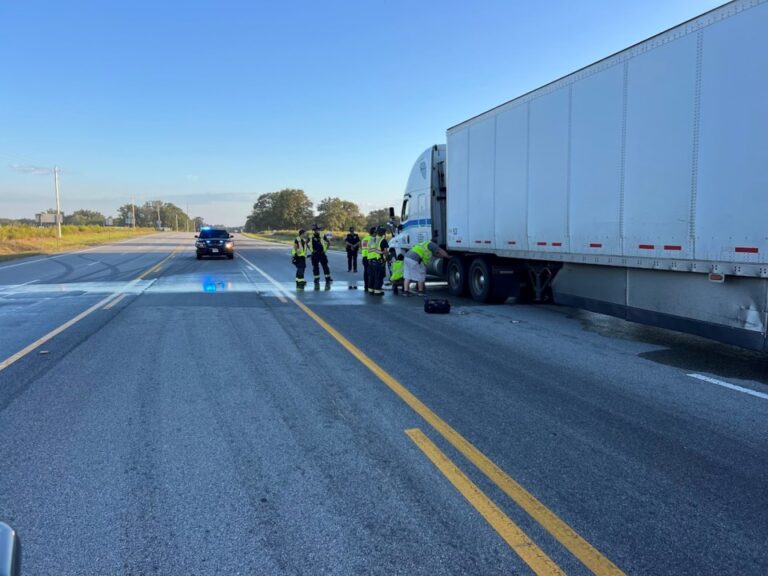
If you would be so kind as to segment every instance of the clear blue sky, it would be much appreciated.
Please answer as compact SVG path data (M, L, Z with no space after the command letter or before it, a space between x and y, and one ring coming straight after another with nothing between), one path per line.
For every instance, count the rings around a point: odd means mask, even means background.
M63 211L89 207L111 215L135 193L138 203L155 198L173 202L214 223L241 225L259 194L287 187L303 188L315 202L328 195L356 201L364 211L398 204L412 163L423 148L445 141L445 128L723 3L703 0L465 1L309 1L287 2L219 1L0 1L0 217L28 217L54 205L51 177L18 171L18 166L62 166Z

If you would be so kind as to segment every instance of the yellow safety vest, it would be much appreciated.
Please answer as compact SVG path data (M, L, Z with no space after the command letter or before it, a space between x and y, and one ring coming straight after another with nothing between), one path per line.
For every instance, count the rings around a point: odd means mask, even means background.
M424 265L428 264L432 257L432 253L429 247L430 241L425 241L420 243L413 246L411 250L419 256Z
M367 255L367 260L377 260L383 258L383 253L381 249L381 242L385 239L382 237L374 236L369 242L368 246Z
M390 280L393 282L403 278L404 274L403 271L404 265L404 261L400 260L397 260L392 263L392 270Z
M368 252L368 246L372 238L369 233L368 235L364 236L361 242L362 258L366 258L367 260Z
M292 250L292 256L297 256L302 257L306 256L306 251L307 253L305 241L300 237L302 236L297 236L294 242L294 246ZM298 244L298 250L296 249Z

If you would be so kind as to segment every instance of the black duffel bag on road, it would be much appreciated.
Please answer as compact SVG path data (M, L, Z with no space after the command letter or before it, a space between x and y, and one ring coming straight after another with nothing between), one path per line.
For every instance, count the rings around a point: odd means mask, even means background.
M451 306L449 301L444 299L432 299L426 298L424 305L424 309L426 313L437 314L446 314L450 312Z

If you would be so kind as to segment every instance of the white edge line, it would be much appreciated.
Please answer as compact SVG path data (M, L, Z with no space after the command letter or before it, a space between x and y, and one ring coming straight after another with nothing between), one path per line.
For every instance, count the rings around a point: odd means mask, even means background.
M107 304L103 309L105 310L109 310L116 305L125 298L129 294L126 292L124 292L121 294L116 298Z
M27 346L0 363L0 371L5 369L31 352L43 344L56 336L109 302L112 299L116 297L118 292L111 294L92 306Z
M287 303L286 297L291 300L295 300L295 296L284 290L284 289L277 281L245 257L238 253L238 256L241 258L266 279L275 287L280 295L279 297L282 303Z
M736 385L700 374L691 373L686 375L688 376L703 381L740 392L760 398L768 400L768 394L760 392L747 388Z

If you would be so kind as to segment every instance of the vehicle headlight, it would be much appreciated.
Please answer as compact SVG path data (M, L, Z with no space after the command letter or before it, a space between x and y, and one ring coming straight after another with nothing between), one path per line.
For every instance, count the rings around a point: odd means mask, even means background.
M234 246L233 242L226 242L225 245L225 247L230 248Z

